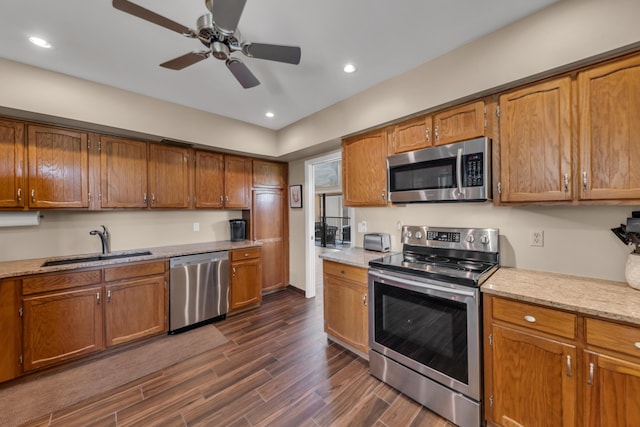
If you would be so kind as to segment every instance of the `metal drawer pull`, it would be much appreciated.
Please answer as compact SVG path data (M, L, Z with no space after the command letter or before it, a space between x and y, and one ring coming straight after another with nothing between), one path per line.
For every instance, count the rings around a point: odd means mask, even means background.
M640 349L640 342L635 342L634 344L636 348Z
M367 304L367 295L365 295L367 294L363 295L363 304L366 308Z
M111 302L111 292L109 289L107 292L107 302Z
M571 357L572 356L568 355L566 356L567 362L567 377L571 377L572 376L572 372Z
M525 315L523 319L530 323L534 323L536 322L536 318L533 316L529 315Z
M35 202L35 189L32 189L31 192L31 201L34 202Z
M589 375L587 383L590 386L594 385L593 384L594 372L594 365L593 363L589 363Z
M21 202L22 198L21 200L22 191L21 188L18 188L17 193L17 201L20 202Z
M97 302L98 306L100 303L100 292L98 292L96 294Z

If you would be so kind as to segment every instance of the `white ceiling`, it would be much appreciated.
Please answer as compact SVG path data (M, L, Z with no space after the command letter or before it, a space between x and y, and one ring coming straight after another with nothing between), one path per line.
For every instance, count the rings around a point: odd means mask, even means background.
M4 0L0 5L0 57L40 67L274 129L279 129L508 24L558 0L403 0L393 1L371 0L248 0L238 25L244 39L248 41L301 46L302 62L297 66L239 56L262 83L257 87L243 90L221 61L209 58L178 72L157 65L203 46L197 40L185 38L174 32L114 9L110 0ZM196 19L207 11L203 0L134 0L138 4L191 28L196 29ZM33 35L47 39L54 47L47 50L32 45L27 39ZM341 70L346 62L354 62L359 69L349 76ZM275 118L264 117L267 110L275 112Z

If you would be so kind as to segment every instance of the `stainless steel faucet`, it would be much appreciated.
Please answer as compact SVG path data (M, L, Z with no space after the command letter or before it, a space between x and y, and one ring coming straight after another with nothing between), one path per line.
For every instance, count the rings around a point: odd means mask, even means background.
M108 231L104 225L101 225L103 231L98 230L94 230L90 231L90 235L97 235L100 237L102 246L102 254L105 255L109 253L110 253L110 236L108 232Z

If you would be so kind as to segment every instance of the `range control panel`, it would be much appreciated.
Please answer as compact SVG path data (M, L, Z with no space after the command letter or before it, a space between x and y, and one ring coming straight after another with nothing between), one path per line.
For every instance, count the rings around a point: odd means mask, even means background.
M498 252L499 242L499 230L495 229L432 227L425 226L402 226L402 243L411 245L443 248L468 250L486 252Z

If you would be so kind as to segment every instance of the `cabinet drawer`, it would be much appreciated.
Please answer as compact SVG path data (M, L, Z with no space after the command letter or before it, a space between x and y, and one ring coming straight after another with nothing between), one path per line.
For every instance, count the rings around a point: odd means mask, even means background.
M138 263L130 264L114 267L105 268L105 281L107 282L125 279L147 276L164 274L166 269L166 261L156 261L154 262Z
M62 273L57 273L26 277L23 280L23 295L28 295L38 293L65 289L102 283L102 269L95 270L70 272Z
M508 322L535 330L552 334L571 339L575 339L576 334L577 316L574 314L568 313L553 309L541 307L536 305L497 298L493 298L492 311L493 318Z
M326 274L331 275L358 282L364 284L366 284L368 280L367 273L368 275L368 270L364 268L349 265L331 261L327 261L325 260L323 264L323 273Z
M640 327L629 326L596 319L585 318L586 340L587 344L591 344L602 348L609 349L640 358Z
M251 248L247 248L239 250L235 250L230 252L231 262L240 261L246 259L259 258L261 254L261 247L253 247Z

